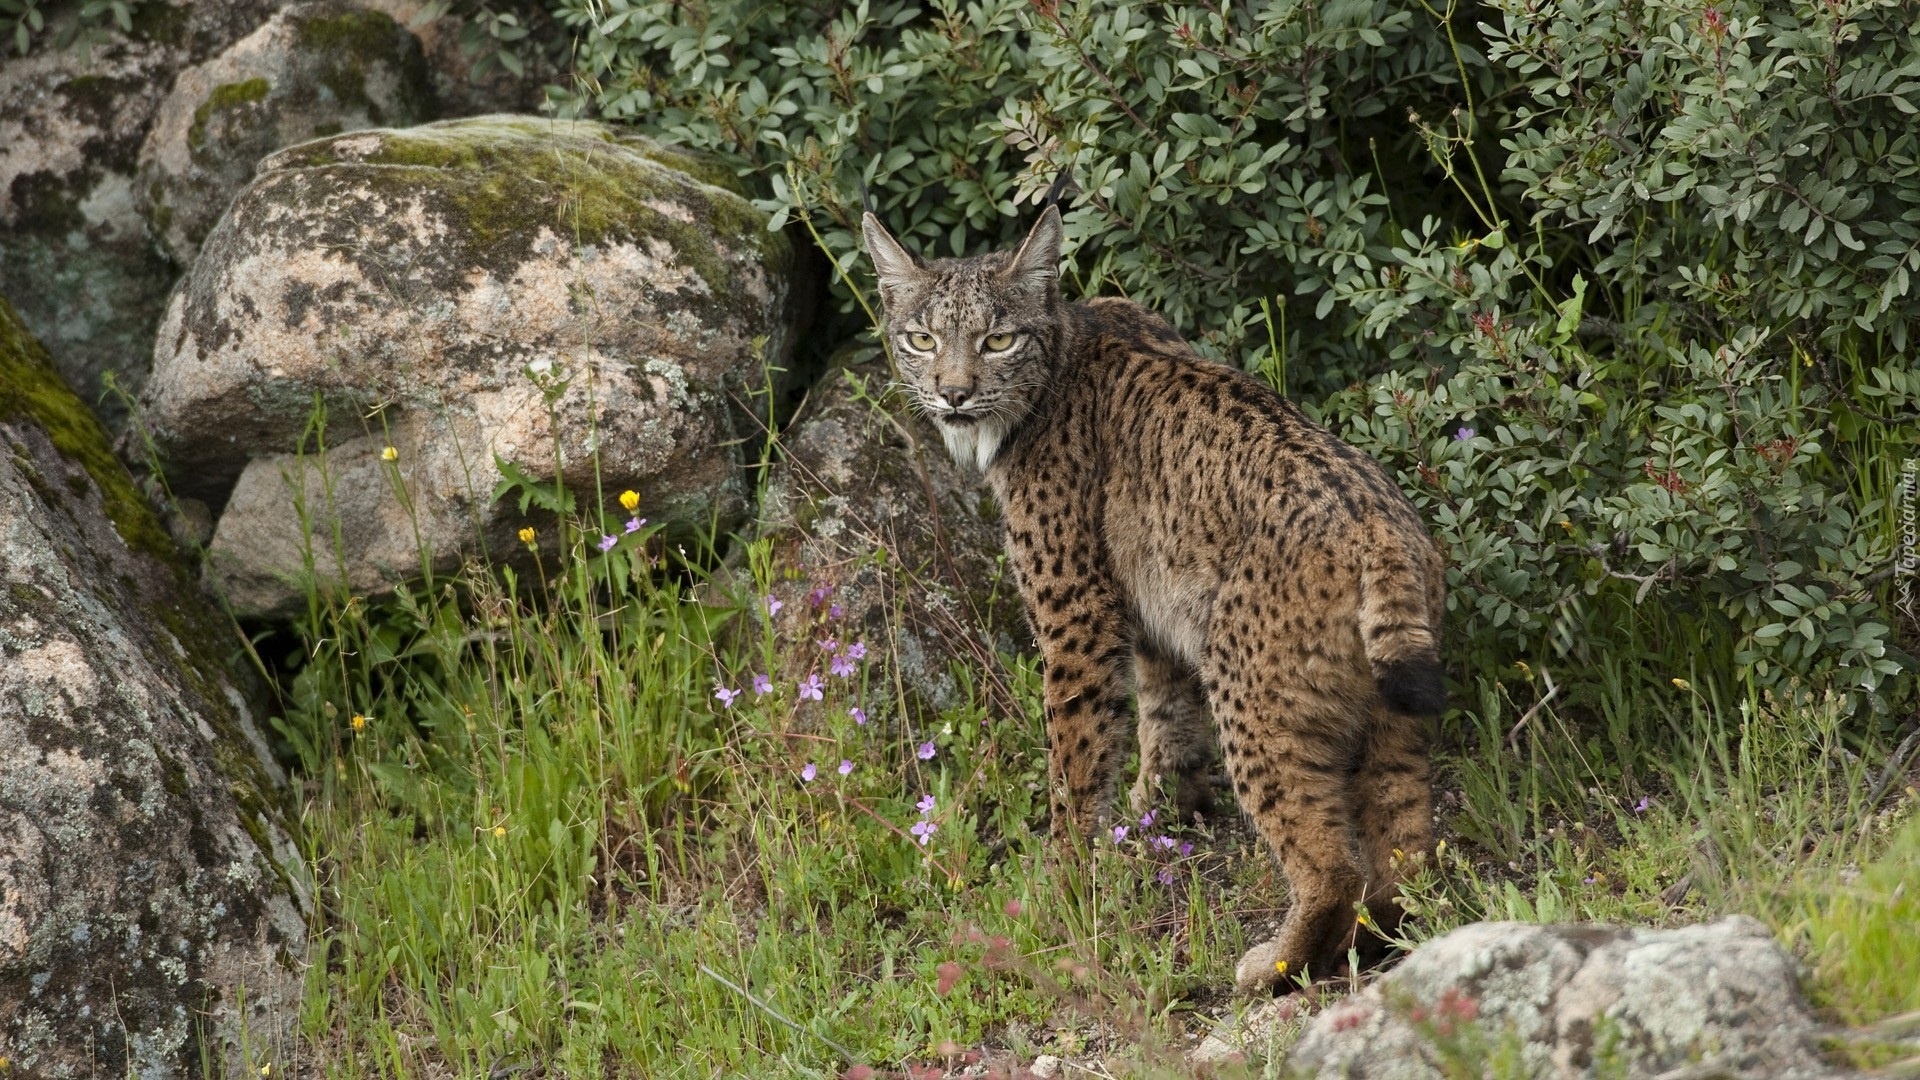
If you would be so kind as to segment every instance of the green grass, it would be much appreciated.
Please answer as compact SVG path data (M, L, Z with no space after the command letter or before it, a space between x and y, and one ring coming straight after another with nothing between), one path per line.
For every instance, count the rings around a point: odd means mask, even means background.
M281 1068L303 1075L416 1077L538 1068L553 1076L826 1076L859 1062L885 1068L1053 1053L1106 1059L1119 1071L1165 1070L1225 1010L1232 960L1279 915L1285 893L1267 858L1237 823L1169 833L1192 854L1107 838L1080 859L1049 862L1042 837L1044 752L1034 659L1000 658L1012 705L973 701L911 727L866 659L836 678L816 640L847 637L822 603L806 640L778 640L760 616L765 582L741 581L735 599L698 568L659 566L644 531L603 556L574 525L543 538L533 573L478 572L371 607L318 590L277 727L302 767L307 841L325 905L312 951L302 1046L278 1055ZM1675 923L1740 909L1765 918L1812 961L1817 999L1855 1024L1914 1007L1912 921L1917 827L1887 842L1906 809L1854 821L1873 748L1849 746L1838 707L1721 707L1677 688L1661 702L1627 701L1642 741L1620 740L1542 706L1510 741L1507 733L1540 687L1520 672L1487 675L1453 718L1442 771L1443 855L1411 885L1410 944L1477 917ZM756 696L751 681L795 649L818 657L823 699L803 700L791 683ZM714 699L715 685L743 691L730 709ZM910 832L923 819L937 824L925 848ZM1685 875L1685 898L1662 897Z
M368 605L321 580L337 538L317 537L308 558L309 612L290 638L266 639L284 705L273 724L301 783L305 841L320 895L299 1044L253 1054L285 1075L414 1078L449 1076L817 1077L848 1069L1025 1061L1042 1052L1101 1062L1114 1075L1185 1075L1183 1051L1239 1003L1228 996L1233 960L1274 926L1287 903L1278 871L1235 816L1202 828L1141 827L1065 859L1048 858L1038 662L1020 654L953 671L962 702L939 716L913 715L875 660L888 643L836 623L825 597L802 635L778 637L765 617L769 550L753 544L725 565L678 557L679 546L645 529L603 554L590 542L628 517L613 493L547 491L521 477L510 485L539 531L532 551ZM1409 947L1473 919L1596 920L1668 926L1737 911L1758 915L1809 962L1811 997L1833 1020L1861 1027L1918 1007L1913 923L1920 842L1915 793L1894 782L1882 807L1864 807L1890 748L1842 699L1773 700L1728 678L1734 650L1721 621L1615 602L1589 613L1607 652L1590 667L1469 667L1441 728L1437 798L1443 848L1407 887ZM819 679L818 701L789 679L758 695L754 675L810 666ZM872 649L842 677L824 640ZM1857 1052L1874 1062L1902 1053L1867 1035ZM1884 497L1885 468L1861 479L1860 498ZM1342 978L1313 993L1313 1005L1353 988Z

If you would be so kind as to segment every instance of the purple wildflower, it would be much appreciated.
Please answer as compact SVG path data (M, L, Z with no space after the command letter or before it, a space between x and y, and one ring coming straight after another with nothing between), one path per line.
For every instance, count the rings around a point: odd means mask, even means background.
M844 615L844 610L840 604L836 603L830 606L829 611L830 618L836 620L840 619Z
M1468 426L1461 426L1454 434L1455 441L1468 441L1474 438L1477 434L1475 428Z
M856 706L849 709L849 714L854 720L856 724L863 725L867 723L867 715L864 709Z
M1139 825L1143 830L1151 827L1156 818L1156 813L1150 810L1143 815L1139 821Z
M936 751L934 742L930 740L921 744L916 751L918 758L922 760L931 760L935 755Z
M844 758L838 767L838 771L840 775L845 776L850 775L854 768L854 763L850 760Z
M931 814L937 805L935 797L928 792L916 803L916 807L924 817Z
M847 656L856 661L864 658L867 652L867 648L863 641L857 641L847 646L846 650Z
M1175 880L1173 872L1170 867L1162 867L1156 876L1156 880L1163 885L1169 886L1173 885Z
M1183 842L1180 846L1180 854L1183 859L1191 855L1193 850L1193 844L1190 842Z
M812 782L817 776L817 766L812 762L808 762L803 767L800 774L803 782Z
M603 535L601 539L597 544L598 549L603 553L611 550L617 542L617 538L612 535Z
M1129 832L1128 826L1122 825L1114 826L1112 833L1114 842L1117 844L1123 843Z
M1644 796L1634 805L1633 810L1636 814L1645 812L1650 806L1650 798Z
M772 691L773 687L770 677L765 674L755 674L752 681L752 686L757 696L762 696Z
M1583 878L1583 884L1591 885L1595 883L1596 879L1594 876L1590 875Z
M815 608L819 607L834 590L834 586L830 584L816 585L808 594L807 599L809 606Z
M837 640L831 637L826 639L816 641L816 645L824 652L831 653L837 650L838 646Z
M830 671L835 677L846 678L851 676L856 672L857 667L853 660L844 653L835 655L830 662Z
M765 597L765 603L770 617L776 615L785 606L782 602L770 594Z
M1152 842L1155 846L1162 850L1171 850L1177 846L1177 842L1171 836L1161 835L1154 838Z
M724 687L716 686L714 696L716 700L720 701L723 707L730 708L736 698L740 696L741 691Z
M916 823L911 827L910 832L916 837L921 846L927 846L938 827L936 822L929 820L923 820Z
M799 697L803 700L823 700L823 684L817 672L808 674L807 679L801 682L798 687Z

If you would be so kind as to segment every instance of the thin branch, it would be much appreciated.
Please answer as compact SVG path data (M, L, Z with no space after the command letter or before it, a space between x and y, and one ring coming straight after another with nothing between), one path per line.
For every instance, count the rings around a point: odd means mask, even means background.
M1547 692L1537 700L1520 718L1507 733L1507 741L1510 747L1515 746L1519 735L1540 710L1557 695L1558 689L1551 677L1549 670L1542 664L1541 673Z

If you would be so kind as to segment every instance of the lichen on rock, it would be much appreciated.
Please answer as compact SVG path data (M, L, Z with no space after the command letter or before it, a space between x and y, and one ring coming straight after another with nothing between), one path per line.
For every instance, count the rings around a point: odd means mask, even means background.
M155 248L135 204L138 155L159 105L180 70L216 53L260 23L278 0L155 0L135 6L130 32L110 22L86 34L72 48L45 47L0 61L0 291L53 356L61 375L114 426L123 412L118 398L106 392L109 379L136 393L145 375L152 337L176 271ZM54 42L73 29L79 5L41 5L48 22L42 41Z
M237 1075L289 1049L295 1030L309 893L303 863L290 837L293 816L284 778L249 713L248 697L227 663L233 642L224 619L199 594L85 406L62 387L48 357L0 299L0 748L0 971L0 1052L16 1076L199 1076L209 1061L224 1075Z
M385 14L338 0L310 0L283 8L250 34L210 60L181 72L158 111L141 149L135 197L155 237L181 267L190 264L202 240L263 157L277 149L325 135L380 126L417 124L435 117L434 96L419 41Z
M1507 1074L1525 1076L1697 1076L1819 1078L1837 1075L1818 1052L1819 1025L1798 990L1798 964L1759 921L1732 915L1710 924L1664 929L1585 925L1545 926L1510 922L1469 924L1426 943L1383 978L1317 1016L1286 1059L1287 1075L1325 1077L1391 1076L1419 1080L1469 1074L1498 1059ZM1215 1060L1224 1049L1260 1041L1248 1035L1211 1038Z

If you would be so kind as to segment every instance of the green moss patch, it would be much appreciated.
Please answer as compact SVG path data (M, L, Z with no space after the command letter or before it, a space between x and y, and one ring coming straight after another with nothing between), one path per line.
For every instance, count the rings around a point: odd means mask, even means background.
M360 55L383 53L391 48L397 24L385 13L357 8L297 20L295 24L297 39L302 48L313 52L346 53Z
M762 257L779 265L788 257L783 240L766 232L763 216L734 191L707 184L685 171L698 163L696 156L651 145L645 153L633 140L618 138L605 126L512 117L489 117L380 133L378 147L354 155L364 166L394 170L387 178L370 171L364 181L438 193L459 221L461 235L483 253L483 261L503 266L519 259L543 226L582 245L661 238L706 282L716 303L731 299L733 274L714 243L715 236L749 245ZM280 159L284 168L341 164L333 142L298 147ZM663 201L688 206L694 221L680 221L654 208Z
M172 564L176 556L169 537L136 488L125 468L112 453L106 430L62 380L45 350L27 331L10 304L0 297L0 419L28 418L42 428L60 453L82 466L101 492L106 513L128 546Z
M245 81L217 86L196 109L188 135L189 148L198 149L204 145L206 124L214 113L228 110L264 99L272 89L268 79L256 77Z
M318 58L317 78L343 107L363 110L375 124L388 122L384 112L367 92L366 73L373 65L388 63L406 67L406 46L401 27L383 12L355 9L300 19L294 23L299 47ZM426 115L417 101L410 112Z

